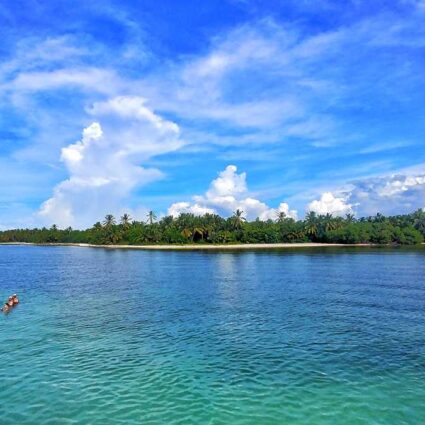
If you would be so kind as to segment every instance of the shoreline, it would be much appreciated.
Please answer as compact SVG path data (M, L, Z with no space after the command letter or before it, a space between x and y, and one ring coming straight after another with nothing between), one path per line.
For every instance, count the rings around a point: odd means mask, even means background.
M201 245L196 244L178 245L171 244L165 245L101 245L81 243L40 243L18 242L2 242L0 245L13 245L46 246L62 246L79 247L92 248L115 249L151 250L187 251L196 250L266 250L275 249L298 248L313 248L336 247L371 247L379 245L366 243L354 244L326 243L316 243L312 242L298 243L248 244L233 244L223 245L219 244Z

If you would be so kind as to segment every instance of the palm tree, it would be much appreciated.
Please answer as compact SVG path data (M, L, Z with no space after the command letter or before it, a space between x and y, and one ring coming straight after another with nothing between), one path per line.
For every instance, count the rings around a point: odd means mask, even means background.
M355 221L355 217L354 214L348 213L347 213L345 217L345 221L348 223L352 223Z
M245 219L247 218L243 217L243 211L239 209L238 209L233 213L232 220L231 219L232 223L234 229L240 229L245 221L247 220Z
M326 232L330 231L335 230L338 226L332 215L333 214L327 213L323 218L325 230Z
M414 212L413 215L413 219L414 219L413 223L414 227L424 235L425 235L425 211L420 209Z
M213 226L208 224L204 226L203 227L204 235L204 239L209 239L211 236L214 230Z
M104 236L103 243L110 244L114 244L119 242L121 238L121 232L117 231L116 228L110 227L107 232L105 232Z
M311 223L316 222L317 220L317 215L315 211L309 211L306 216L305 219L306 222Z
M191 238L192 234L192 231L190 229L186 228L184 228L181 233L182 236L188 239Z
M52 225L50 230L55 231L59 230L58 229L57 225L55 224Z
M286 213L282 211L278 211L280 212L277 212L277 217L276 221L279 223L283 223L285 221L286 217Z
M96 222L93 226L94 231L95 230L99 230L102 229L102 224L100 222Z
M313 237L317 235L318 230L317 223L317 214L313 211L311 211L306 215L305 220L305 233L308 235L313 236Z
M307 224L305 229L305 233L308 235L313 236L313 237L317 235L318 229L316 224L312 223L311 224Z
M378 212L375 216L374 218L375 222L384 222L386 219L386 217L380 213Z
M304 235L304 234L302 231L292 230L286 234L286 236L288 239L289 240L303 239Z
M160 224L162 224L166 227L171 226L174 220L174 217L172 216L166 216L161 219Z
M205 230L203 227L196 227L193 229L192 238L193 240L198 234L202 240L203 239Z
M155 213L152 210L148 212L147 216L149 224L152 225L154 221L155 221L157 217Z
M111 214L107 214L104 219L103 224L106 227L111 227L111 226L116 224L116 222L115 217Z
M124 213L121 218L120 221L124 229L128 229L130 226L131 221L132 219L129 214L125 213Z

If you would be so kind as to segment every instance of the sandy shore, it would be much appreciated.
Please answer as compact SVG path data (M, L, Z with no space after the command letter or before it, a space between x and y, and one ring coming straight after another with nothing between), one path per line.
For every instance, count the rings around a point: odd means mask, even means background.
M82 247L95 248L118 249L152 250L264 250L288 248L344 247L369 247L373 244L345 244L323 243L285 243L263 244L229 244L227 245L205 244L169 245L98 245L79 243L51 243L41 244L17 242L12 242L8 243L0 243L0 245L25 245L48 246L63 246Z

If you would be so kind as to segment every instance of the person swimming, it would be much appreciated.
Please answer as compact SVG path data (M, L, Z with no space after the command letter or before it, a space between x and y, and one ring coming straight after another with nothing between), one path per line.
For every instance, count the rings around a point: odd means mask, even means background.
M13 294L12 296L14 306L15 305L19 304L19 300L17 294Z
M1 310L2 311L5 313L8 313L10 310L10 308L7 302L6 302Z
M7 303L9 307L13 307L14 305L13 297L11 295L8 299Z

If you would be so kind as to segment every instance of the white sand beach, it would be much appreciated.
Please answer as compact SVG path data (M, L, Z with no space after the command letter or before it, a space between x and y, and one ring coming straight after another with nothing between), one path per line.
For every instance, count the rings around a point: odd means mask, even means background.
M286 243L264 244L191 244L179 245L175 244L161 245L99 245L80 243L55 243L41 244L17 242L11 242L7 243L1 243L1 245L24 245L47 246L63 246L82 247L95 248L118 249L154 250L263 250L290 248L312 248L335 247L364 247L373 246L373 244L354 244L314 243L310 242L306 243Z

